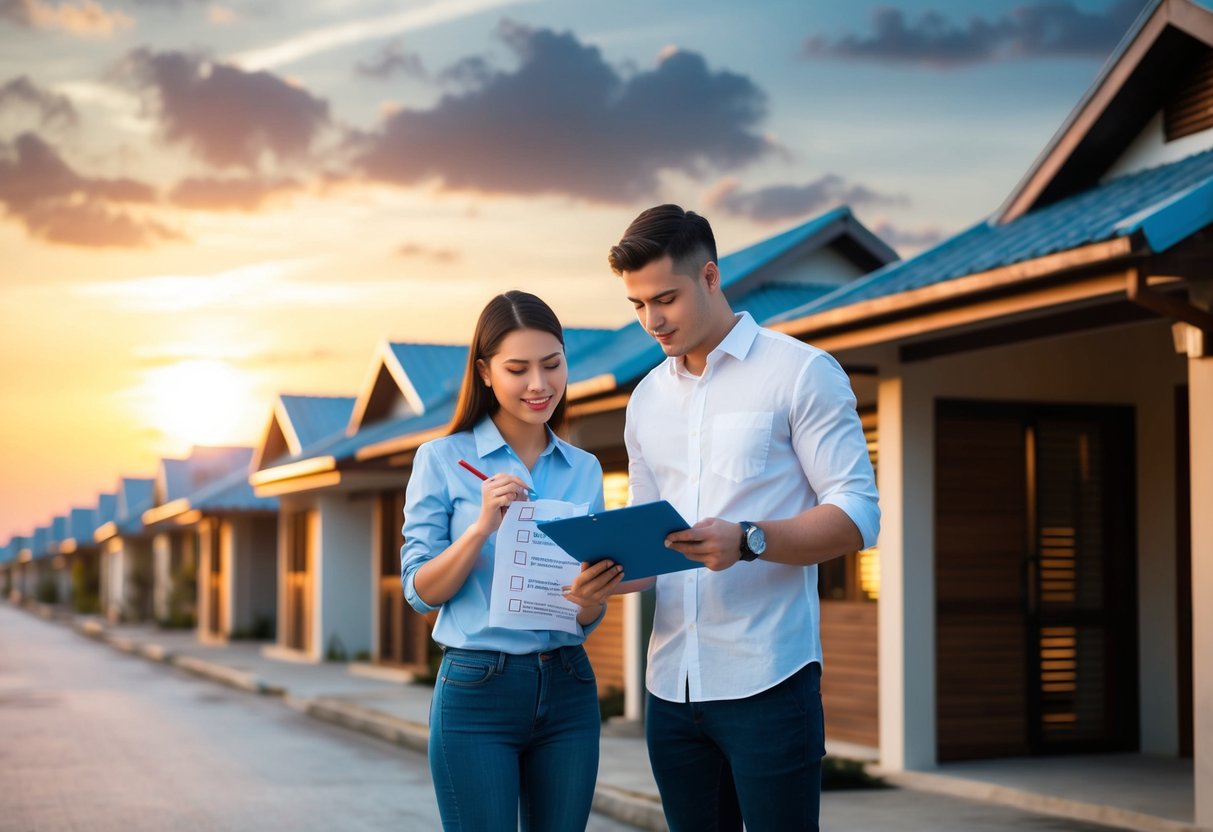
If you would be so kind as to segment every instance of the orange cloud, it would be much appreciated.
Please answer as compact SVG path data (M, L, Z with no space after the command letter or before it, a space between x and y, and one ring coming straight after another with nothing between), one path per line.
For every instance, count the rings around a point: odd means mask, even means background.
M1 0L0 5L0 17L28 28L59 29L74 35L84 37L108 37L119 31L134 27L134 19L120 11L109 11L94 0L82 0L78 3L66 2L56 5L35 0Z

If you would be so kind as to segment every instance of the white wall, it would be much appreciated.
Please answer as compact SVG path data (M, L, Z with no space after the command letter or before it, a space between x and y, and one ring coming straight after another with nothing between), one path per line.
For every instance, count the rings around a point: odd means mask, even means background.
M1104 176L1102 182L1134 172L1174 162L1213 147L1213 130L1206 130L1169 142L1165 141L1163 113L1159 110Z
M374 496L330 492L319 497L319 548L316 572L316 643L313 652L323 658L336 637L349 658L362 651L370 652L372 645L371 633L373 616L370 587L374 586L371 564Z

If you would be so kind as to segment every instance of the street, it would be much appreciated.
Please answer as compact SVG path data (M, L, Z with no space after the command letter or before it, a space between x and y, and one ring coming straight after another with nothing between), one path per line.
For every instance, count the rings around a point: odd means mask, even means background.
M307 718L275 699L253 696L90 642L68 629L2 605L0 615L0 830L156 830L436 830L439 823L425 756ZM619 832L633 828L594 814L589 830Z

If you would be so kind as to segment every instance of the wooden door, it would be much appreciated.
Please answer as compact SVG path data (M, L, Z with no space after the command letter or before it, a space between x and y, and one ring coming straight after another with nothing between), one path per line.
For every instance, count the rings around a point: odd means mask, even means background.
M310 651L311 588L310 552L314 512L305 510L290 513L287 518L286 527L287 538L286 543L287 560L285 577L283 622L284 630L283 646L305 652Z
M1100 750L1132 750L1137 746L1137 675L1132 413L1128 409L941 402L937 410L936 453L936 608L938 756L940 760Z

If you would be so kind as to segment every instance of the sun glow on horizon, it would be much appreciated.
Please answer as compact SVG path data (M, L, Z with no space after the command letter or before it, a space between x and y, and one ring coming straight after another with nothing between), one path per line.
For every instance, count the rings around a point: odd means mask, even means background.
M226 362L212 359L192 359L177 362L147 371L144 382L137 390L137 418L164 435L167 441L177 448L199 445L245 444L254 433L262 415L252 379Z

